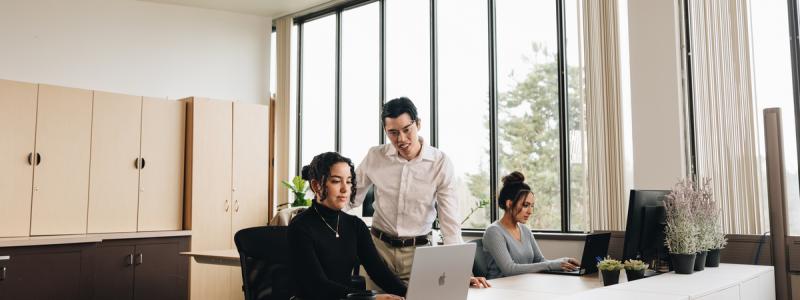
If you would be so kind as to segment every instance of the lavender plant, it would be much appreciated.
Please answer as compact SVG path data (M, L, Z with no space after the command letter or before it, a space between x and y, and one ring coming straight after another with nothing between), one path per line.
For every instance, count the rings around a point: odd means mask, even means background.
M702 178L702 185L693 191L693 198L691 202L692 210L697 228L697 243L698 251L704 251L714 249L716 235L718 231L717 228L719 216L719 210L713 198L710 184L711 178ZM687 183L692 184L691 179Z
M664 202L665 204L666 216L665 243L671 253L680 254L692 254L700 251L700 246L697 237L698 237L699 229L695 221L695 217L692 211L692 205L697 195L692 180L682 180L675 185L670 193L666 197Z

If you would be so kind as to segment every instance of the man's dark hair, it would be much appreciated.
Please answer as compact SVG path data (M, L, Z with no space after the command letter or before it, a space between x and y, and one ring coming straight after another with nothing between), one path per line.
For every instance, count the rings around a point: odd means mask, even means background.
M350 159L335 152L325 152L314 157L309 165L307 165L302 168L301 175L302 179L310 182L315 179L320 185L322 191L320 191L322 199L313 199L317 202L322 201L327 198L326 180L330 177L332 166L337 163L342 162L349 164L352 185L350 199L350 204L354 203L356 192L356 177L354 165Z
M385 124L385 118L396 118L404 113L408 113L412 121L415 122L417 121L417 109L413 102L409 98L405 97L399 97L386 102L383 106L381 117L383 124Z

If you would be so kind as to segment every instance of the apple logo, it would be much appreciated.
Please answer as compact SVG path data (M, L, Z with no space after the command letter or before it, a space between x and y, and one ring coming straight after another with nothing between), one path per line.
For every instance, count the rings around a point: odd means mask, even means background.
M439 286L444 286L445 284L445 280L446 276L445 273L441 273L443 274L438 278L438 282Z

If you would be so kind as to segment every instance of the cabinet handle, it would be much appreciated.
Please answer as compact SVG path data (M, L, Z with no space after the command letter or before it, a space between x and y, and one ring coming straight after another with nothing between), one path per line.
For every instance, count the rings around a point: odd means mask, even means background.
M0 272L0 281L2 281L6 279L7 275L7 267L2 267L2 270Z
M33 153L29 153L28 157L27 155L27 160L29 164L29 165L33 165Z
M229 200L225 200L225 211L228 212L230 207L229 202Z
M134 264L134 256L133 254L129 254L128 256L127 254L127 264L125 265L129 266Z
M139 169L139 158L136 158L134 161L134 167L135 169Z
M41 155L38 153L36 153L36 165L38 166L41 162Z
M137 256L137 261L136 263L137 265L141 265L143 262L143 255L142 253L138 253Z
M236 212L240 211L239 210L239 203L237 199L234 203L235 203L234 206L235 213Z
M141 158L141 169L144 169L146 165L146 160L143 158Z

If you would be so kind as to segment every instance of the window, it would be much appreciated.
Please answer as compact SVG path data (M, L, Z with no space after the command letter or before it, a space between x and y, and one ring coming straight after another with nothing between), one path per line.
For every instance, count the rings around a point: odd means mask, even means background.
M306 166L316 154L335 150L336 118L335 111L336 74L336 15L331 15L302 24L302 33L301 80L300 84L301 90L300 100L302 105L300 113L301 131L301 163Z
M437 10L437 35L438 53L445 54L438 57L438 146L449 156L456 168L457 186L464 228L484 228L490 224L490 202L495 199L490 192L489 161L490 132L488 127L489 107L488 20L488 9L485 0L439 0Z
M341 118L342 128L341 153L352 160L356 166L366 155L369 148L379 144L381 130L379 119L381 101L379 92L380 58L380 32L378 27L380 8L378 1L373 3L347 10L342 13L341 64Z
M313 155L336 148L358 163L370 147L388 141L382 132L379 108L384 101L402 96L408 97L417 105L422 127L420 134L428 144L443 150L455 164L463 228L481 229L499 217L495 198L502 176L516 170L524 172L538 199L530 226L536 230L583 230L587 228L585 206L585 134L582 96L580 90L583 75L579 52L580 10L578 0L543 1L511 0L465 0L376 0L369 2L346 3L295 20L301 28L300 91L300 161L307 163ZM562 172L561 165L568 166L570 172ZM567 112L560 111L567 104Z
M504 0L497 2L497 44L498 132L499 178L514 171L522 171L535 194L534 213L529 222L530 228L545 230L561 230L561 199L559 135L559 100L557 54L557 26L555 1Z
M386 0L386 49L386 101L399 97L405 96L412 100L417 107L422 126L419 135L425 139L426 143L430 143L431 122L430 97L430 15L429 8L430 0Z
M786 1L755 1L750 3L752 33L751 38L754 82L755 86L755 103L760 152L761 193L765 208L767 199L766 184L766 162L764 146L763 112L764 108L777 107L781 108L783 148L785 172L784 176L789 230L789 234L795 236L800 235L800 197L798 173L797 146L795 124L795 105L792 88L792 79L790 47L786 38L789 34L789 25L786 16L788 12Z

